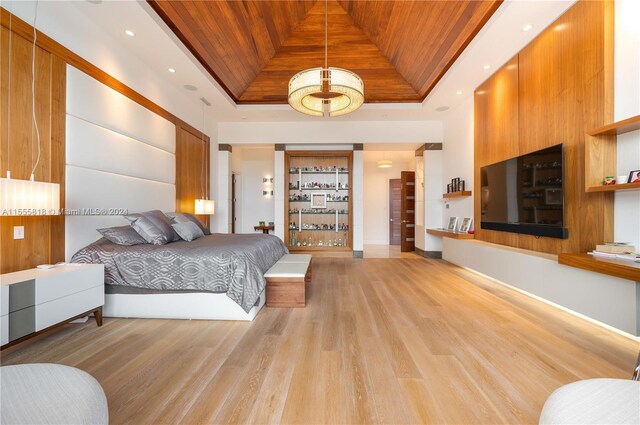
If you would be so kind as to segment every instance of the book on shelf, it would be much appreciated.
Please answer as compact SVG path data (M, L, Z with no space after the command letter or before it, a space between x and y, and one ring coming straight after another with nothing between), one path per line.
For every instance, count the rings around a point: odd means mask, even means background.
M607 244L596 245L595 251L603 253L618 254L622 254L634 252L636 251L635 246L628 243L605 243Z
M609 253L597 251L592 251L587 253L596 257L615 259L619 259L640 262L640 253L636 252L628 253Z

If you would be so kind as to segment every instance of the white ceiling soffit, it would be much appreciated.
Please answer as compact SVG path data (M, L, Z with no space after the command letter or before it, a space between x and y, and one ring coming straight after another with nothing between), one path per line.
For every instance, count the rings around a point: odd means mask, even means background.
M144 1L104 1L100 3L83 1L40 2L37 27L54 39L103 69L152 100L165 100L165 91L180 93L200 106L200 97L206 97L212 104L212 114L217 122L258 121L316 122L330 119L306 116L294 111L287 105L235 105L213 79ZM331 121L391 121L440 120L472 94L474 89L541 32L575 2L573 1L524 1L508 0L503 3L422 104L366 104L354 113L340 117L330 118ZM28 22L33 22L34 2L2 0L0 4ZM141 82L140 75L131 76L131 57L153 75ZM524 24L532 24L534 28L527 32L521 31ZM186 91L184 85L196 86L198 91ZM134 31L135 37L126 36L125 30ZM490 64L490 69L483 69L484 64ZM448 107L447 111L436 111L443 107ZM169 67L175 69L175 73L168 72Z

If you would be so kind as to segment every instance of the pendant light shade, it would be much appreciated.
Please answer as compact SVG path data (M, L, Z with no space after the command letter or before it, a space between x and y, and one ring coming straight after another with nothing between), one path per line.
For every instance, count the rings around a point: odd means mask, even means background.
M381 160L377 162L377 166L380 168L391 168L392 166L392 161L390 160Z
M292 108L307 115L322 116L326 113L330 116L345 115L358 109L364 102L364 84L360 77L351 71L335 67L323 68L319 67L305 70L298 73L292 77L289 83L289 95L288 102Z
M364 84L362 80L357 74L345 69L328 66L328 0L325 0L325 38L324 67L306 69L294 75L289 81L288 98L289 105L295 110L308 115L317 116L323 116L327 115L331 117L348 114L358 109L364 102Z
M6 178L0 178L0 214L4 216L47 215L55 215L59 214L60 204L60 186L56 183L38 182L30 180L25 180Z
M213 215L215 212L215 204L213 200L205 199L195 199L195 214L202 215Z

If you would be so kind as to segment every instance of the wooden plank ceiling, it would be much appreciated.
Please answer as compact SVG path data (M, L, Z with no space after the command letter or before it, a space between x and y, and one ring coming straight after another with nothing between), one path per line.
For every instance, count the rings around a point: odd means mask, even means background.
M423 100L499 6L502 0L407 1L329 0L329 66L345 68L357 73L365 82L365 98L367 102L419 102ZM237 104L287 103L287 83L294 74L304 69L324 66L324 1L270 1L266 0L228 1L161 1L148 0L153 8Z

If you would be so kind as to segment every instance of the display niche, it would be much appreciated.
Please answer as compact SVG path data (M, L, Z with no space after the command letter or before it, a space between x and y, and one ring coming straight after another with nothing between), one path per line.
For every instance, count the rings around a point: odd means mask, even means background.
M286 151L285 156L285 169L287 195L285 201L285 241L290 251L352 251L352 230L353 226L352 213L352 151Z

